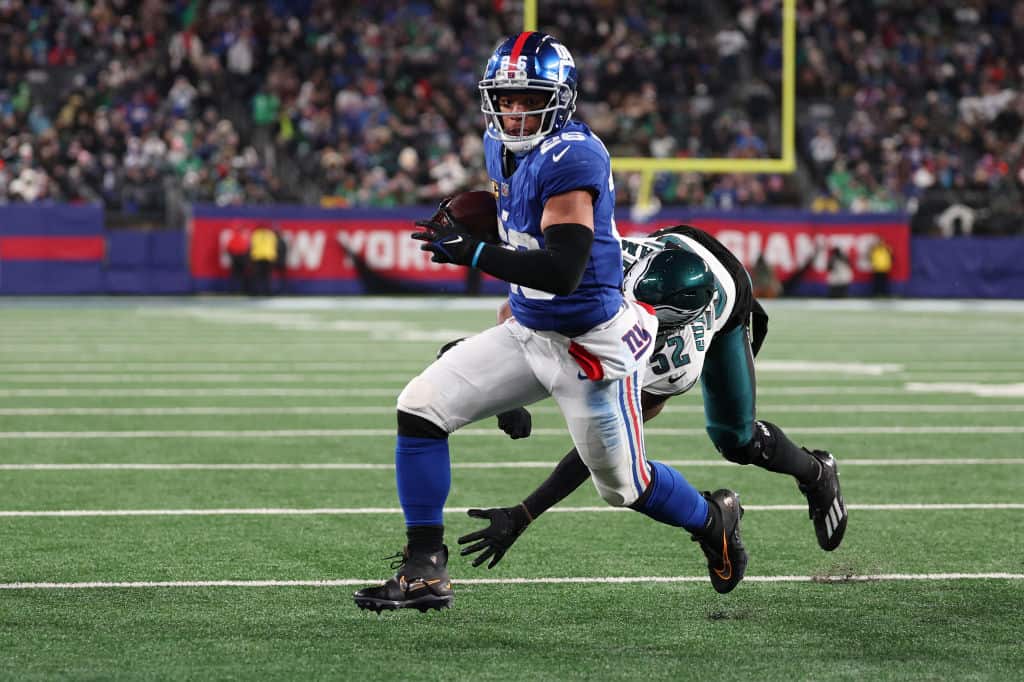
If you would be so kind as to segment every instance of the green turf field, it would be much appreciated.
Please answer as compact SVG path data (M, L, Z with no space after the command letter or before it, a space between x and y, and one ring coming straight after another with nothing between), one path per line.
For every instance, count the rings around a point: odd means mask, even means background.
M1009 680L1024 672L1024 356L1024 304L769 302L770 334L758 362L759 416L780 424L795 441L836 453L852 518L843 547L831 554L819 550L797 486L784 477L722 461L704 434L699 391L673 400L648 429L648 454L674 464L700 489L735 488L747 509L742 532L751 557L746 582L724 597L709 587L700 551L687 535L634 513L607 509L589 485L535 523L495 570L475 569L457 555L449 562L457 593L453 610L375 614L355 609L350 592L390 574L386 557L402 547L403 535L392 470L394 401L403 384L431 360L440 343L492 324L497 300L359 299L267 300L0 299L0 679L689 680ZM515 504L571 446L559 413L547 401L534 407L534 437L510 442L489 419L453 436L453 485L448 514L449 540L476 527L462 512L467 507Z

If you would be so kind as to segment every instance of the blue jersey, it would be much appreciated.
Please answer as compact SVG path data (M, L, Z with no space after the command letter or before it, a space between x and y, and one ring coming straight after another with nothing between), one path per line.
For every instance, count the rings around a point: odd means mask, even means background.
M532 329L557 331L571 336L579 334L611 318L622 305L622 256L613 214L615 202L609 155L602 142L582 123L571 121L521 158L511 176L505 177L502 163L503 146L500 141L484 136L487 171L498 192L499 231L505 243L520 250L546 248L540 227L544 204L552 196L575 190L590 190L594 196L594 239L589 259L580 284L569 296L560 296L510 283L509 296L511 309L518 322Z

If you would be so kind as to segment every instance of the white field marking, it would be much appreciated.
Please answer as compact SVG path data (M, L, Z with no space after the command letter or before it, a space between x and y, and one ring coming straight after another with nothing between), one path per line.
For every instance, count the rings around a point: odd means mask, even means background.
M282 373L282 364L264 363L258 365L217 363L194 363L170 368L166 365L148 366L143 363L128 363L140 366L133 374L111 373L127 368L113 363L71 364L62 367L48 366L38 363L27 363L4 371L9 381L28 382L54 382L58 380L77 383L89 381L127 383L142 383L150 380L173 381L300 381L304 372L315 372L319 373L306 380L329 381L326 377L345 378L341 374L323 375L327 371L343 371L349 374L375 374L385 369L395 371L403 367L387 363L365 364L320 362L294 366L287 375ZM873 377L891 374L904 378L921 375L946 374L946 370L939 368L908 370L896 364L841 363L785 361L763 361L757 363L757 371L768 373L785 373L846 374ZM959 371L958 374L973 374L979 376L1001 376L1006 373L989 370ZM377 380L395 380L408 379L409 374L395 375L376 375ZM409 373L418 373L424 364L408 364L404 369ZM193 367L211 372L206 374L185 374ZM105 367L108 373L103 373L98 367ZM70 373L84 371L88 373Z
M226 311L243 315L247 313L272 314L276 311L290 314L316 312L345 311L367 311L376 313L383 311L405 311L422 313L426 311L496 311L506 298L493 296L473 297L418 296L414 298L377 296L369 297L354 296L350 297L276 297L263 301L238 301L229 306L213 305L208 307L186 299L172 309L161 310L141 308L136 312L141 315L157 315L162 317L172 315L197 317L206 312Z
M757 371L795 373L800 372L811 372L857 374L875 376L879 376L884 374L904 371L904 366L899 364L889 364L820 362L796 361L774 361L764 360L755 362Z
M0 408L0 417L130 417L165 417L219 415L237 415L246 416L269 415L394 415L395 406L375 408L360 406L283 406L279 408L233 408L212 406L212 407L180 408Z
M21 408L0 408L0 416L133 416L270 415L358 414L363 415L379 415L394 414L394 405L382 406L312 406L250 407L225 406L161 407L85 407L81 406L52 408L43 407ZM1024 412L1024 404L977 405L951 404L921 404L795 405L760 405L758 411L762 413L782 412L791 413L948 413L959 414L974 413L991 414L997 412ZM687 414L703 414L704 408L700 405L669 405L662 409L662 413ZM557 406L533 406L528 409L535 414L561 414Z
M394 470L393 463L348 463L338 462L316 463L114 463L12 463L0 464L0 471L102 471L121 470L144 471L212 471L347 470ZM931 466L954 465L986 465L1007 466L1024 465L1024 458L901 458L879 459L841 459L843 467L858 466ZM550 461L502 461L498 462L452 462L452 467L458 469L550 469L554 464ZM660 460L671 466L698 467L736 467L734 463L724 460Z
M239 369L233 373L175 373L117 374L109 373L73 374L67 373L39 374L9 374L0 380L3 384L36 383L76 384L81 383L116 384L207 383L226 384L323 383L344 384L358 381L378 383L389 382L408 382L419 370L398 374L385 374L373 372L364 372L359 376L353 376L354 373L322 373L306 374L298 372L288 373L254 373L247 369Z
M199 302L192 298L162 299L155 306L146 299L117 299L113 301L107 298L98 299L105 308L118 301L126 308L138 307L137 314L165 316L186 307L196 309L205 304L212 308L230 306L238 309L251 308L304 311L356 310L372 311L393 310L405 311L444 310L476 310L493 311L505 299L501 297L468 297L418 296L413 299L406 297L289 297L285 296L261 300L227 300L219 298ZM886 300L864 299L776 299L765 301L767 311L782 310L802 312L809 309L833 312L865 311L872 313L889 310L912 312L941 312L974 314L999 312L1024 313L1024 301L981 299L890 299ZM78 298L67 298L68 307L78 305Z
M50 297L43 301L13 298L0 299L0 308L18 313L24 311L35 313L39 311L90 308L142 316L165 318L204 309L217 309L240 312L245 311L401 311L450 310L495 311L505 298L492 296L472 297L433 296L401 297L373 296L307 297L293 296L279 296L264 300L222 297L199 300L193 297L171 297L155 299L140 297L113 298L111 297ZM853 311L876 314L880 311L897 311L921 313L952 313L972 315L996 313L1024 313L1024 301L984 299L900 299L878 300L873 299L777 298L764 301L767 311L785 311L802 312L809 310L842 313L844 317ZM933 319L931 315L922 317L922 323Z
M254 430L243 429L239 430L163 430L87 431L0 431L0 438L17 439L125 439L148 438L266 438L383 437L395 435L394 429L300 429ZM871 435L938 434L954 435L967 434L1024 434L1024 425L1006 426L932 426L846 427L805 427L787 426L787 432L817 435ZM659 429L644 429L645 436L705 436L704 428ZM497 437L507 438L506 434L497 429L465 429L455 432L454 436ZM534 429L531 435L535 437L548 436L568 436L567 429Z
M904 385L905 391L912 393L938 393L969 394L981 397L1024 397L1024 383L1000 384L966 383L941 383L909 382Z
M0 389L0 397L388 397L397 398L399 390L392 388L290 388L276 387L272 388L82 388L73 389L59 388Z
M9 397L192 397L226 396L247 397L333 397L338 396L361 397L376 397L387 396L397 398L400 388L294 388L280 387L264 388L260 387L218 388L133 388L32 388L0 389L0 398ZM772 396L889 395L906 395L907 391L900 387L888 386L862 386L858 387L840 386L794 386L764 387L758 386L758 394Z
M379 583L379 579L266 580L133 581L129 582L28 582L0 583L0 590L130 589L151 588L202 588L235 587L259 588L274 587L348 587ZM860 574L851 574L810 576L790 575L762 576L746 574L743 581L750 583L810 583L833 584L860 582L921 581L997 580L1024 580L1024 573L995 573ZM457 586L526 584L554 585L568 584L577 585L696 583L707 583L707 576L606 576L600 577L480 578L457 579L453 581Z
M227 372L242 369L264 371L349 371L354 372L392 370L420 371L425 365L421 362L396 363L392 362L336 362L290 359L279 362L252 360L234 360L226 359L218 361L135 360L122 362L65 360L22 362L0 362L0 370L4 373L37 372L116 372L120 371L181 372ZM978 372L992 372L992 361L939 361L931 361L925 366L902 365L905 373L943 372L971 373ZM1001 371L1024 371L1024 363L1002 362L997 364ZM759 370L764 363L780 364L788 361L760 361Z
M413 333L375 338L360 338L352 337L297 340L294 336L283 339L269 339L261 342L247 340L242 346L237 338L228 337L221 341L213 340L205 341L193 339L187 342L161 344L153 342L127 343L58 343L32 342L28 345L11 348L9 344L4 355L8 359L23 359L38 362L40 356L49 360L56 354L71 355L73 360L82 357L84 349L92 355L103 354L113 355L115 359L131 354L140 356L125 360L133 362L141 362L154 355L173 352L212 356L216 353L225 354L228 358L214 358L221 361L245 359L262 360L269 351L285 348L292 352L303 351L306 356L317 354L327 359L341 355L341 351L355 348L364 352L370 342L386 343L390 346L401 344L437 344L425 347L431 352L441 344L452 339L469 335L466 331L452 330L440 330L436 332ZM255 352L248 354L244 351L251 346Z
M343 372L329 372L302 368L283 373L280 366L274 368L277 372L268 372L245 367L238 367L221 372L191 373L174 371L152 372L134 372L130 374L93 372L83 373L73 373L62 370L47 372L7 372L1 381L6 384L31 383L102 383L125 384L196 383L271 383L343 383L356 380L380 382L406 382L422 370L422 365L399 373L384 373L377 369L364 368ZM1006 375L1002 372L975 372L976 378L999 377ZM872 377L880 374L868 371L846 372L861 377ZM922 373L899 373L900 379L918 375ZM984 384L953 384L957 386L988 386ZM389 366L389 370L397 370L395 366ZM1023 397L1024 393L1010 393ZM997 389L1005 386L996 384ZM911 382L915 386L920 384Z
M1 510L0 516L5 518L76 517L139 517L162 516L324 516L402 514L402 509L397 507L366 507L362 508L220 508L198 509L128 509L106 510ZM952 503L918 504L908 503L904 504L861 504L847 505L849 510L872 511L1024 510L1024 503ZM633 512L628 508L605 506L556 507L550 509L545 513L608 513ZM743 504L745 510L770 512L781 511L807 511L807 504L779 505L753 505ZM466 513L470 507L445 508L445 513Z
M340 332L348 334L365 334L369 339L392 342L399 341L444 341L475 334L475 330L449 329L430 327L425 328L415 323L398 320L361 320L320 318L306 313L236 311L212 309L194 309L187 312L190 316L210 322L239 325L259 324L289 331L312 332Z
M355 373L367 373L385 370L397 370L422 371L424 363L363 362L357 363L290 360L277 362L239 360L234 362L227 361L217 362L178 362L158 361L150 362L134 361L121 363L65 361L18 363L0 363L0 371L6 374L38 372L60 373L67 372L113 372L124 371L157 373L164 372L248 372L269 371L278 372L287 371L302 372L341 371Z

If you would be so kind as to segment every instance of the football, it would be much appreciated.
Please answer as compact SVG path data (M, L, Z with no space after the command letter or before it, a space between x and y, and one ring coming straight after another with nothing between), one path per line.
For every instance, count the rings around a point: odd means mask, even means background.
M490 244L501 244L497 221L497 204L493 193L485 190L474 190L457 194L450 198L444 206L448 209L454 219L463 226L475 237Z

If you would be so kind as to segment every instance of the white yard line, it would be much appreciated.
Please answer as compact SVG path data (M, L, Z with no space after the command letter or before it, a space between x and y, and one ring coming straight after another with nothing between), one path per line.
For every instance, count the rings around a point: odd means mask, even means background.
M80 582L26 582L0 583L0 590L129 589L152 588L208 588L231 587L265 588L270 587L348 587L379 583L379 579L323 579L319 580L204 580L182 581ZM743 580L748 583L786 583L803 582L829 584L836 583L912 581L1024 580L1024 573L995 573L864 574L821 575L817 576L783 575L768 576L746 575ZM457 586L488 585L568 584L577 585L685 583L707 583L707 576L606 576L599 577L478 578L458 579L453 581Z
M414 370L400 374L385 374L375 370L345 373L331 372L317 372L309 374L297 371L288 373L269 373L262 371L252 371L247 368L239 368L234 372L210 373L185 373L171 372L160 374L74 373L14 373L4 376L0 382L5 385L20 384L146 384L150 385L189 383L234 384L275 384L282 383L345 384L359 382L371 382L376 385L386 383L407 382L420 371Z
M393 463L346 463L340 462L306 463L181 463L108 462L104 463L12 463L0 464L0 471L245 471L312 470L394 470ZM840 459L844 468L852 466L920 466L975 465L1015 466L1024 465L1024 458L901 458L879 459ZM456 462L452 462L452 467L458 469L551 469L553 461ZM736 467L734 463L721 459L702 460L661 460L664 464L689 468L700 467Z
M262 438L385 437L394 435L394 429L285 429L243 430L152 430L98 431L0 431L0 439L131 439L154 438ZM897 426L875 427L863 426L809 427L787 426L787 432L816 435L861 435L940 434L950 435L965 434L1024 434L1024 425L998 425L994 426ZM644 436L704 436L706 431L702 428L645 428ZM497 429L470 428L457 431L454 436L496 437L507 438L506 434ZM542 429L532 430L533 437L548 436L569 436L566 429Z
M358 373L405 370L417 373L425 367L423 363L367 362L360 363L340 362L306 361L289 359L279 362L257 361L238 361L206 362L184 361L179 362L167 361L89 362L56 360L51 362L0 363L0 371L9 376L16 376L22 373L50 373L81 372L85 373L124 372L146 373L151 374L186 372L254 372L265 371L280 372L285 371L306 372L330 371Z
M204 372L229 372L241 369L261 371L349 371L353 372L406 370L416 372L421 371L425 364L421 362L343 362L290 359L280 361L240 360L199 361L191 360L134 360L121 362L105 361L86 361L70 359L57 359L46 361L35 360L28 362L0 362L0 372L11 375L21 373L46 372ZM915 366L913 360L902 365L904 373L912 374L945 373L992 373L992 361L938 361L930 361L927 365ZM1002 372L1024 371L1024 362L999 362L998 366ZM790 361L764 361L759 362L758 369L770 362L777 368Z
M959 394L970 394L979 397L1002 397L1015 398L1024 397L1024 383L984 383L950 382L940 383L913 382L905 384L904 388L909 393L936 393Z
M8 518L131 517L176 516L322 516L402 514L400 507L364 507L360 508L242 508L200 509L128 509L106 510L0 510L0 517ZM1024 510L1024 503L953 503L909 504L852 504L847 507L855 511L906 511L985 510ZM631 512L628 508L604 506L559 507L548 509L548 513L608 513ZM800 511L806 513L807 504L788 505L744 505L745 511ZM468 511L468 507L445 508L445 513L464 513Z
M129 373L125 372L126 367L104 362L107 372L92 368L85 371L75 368L83 365L45 367L37 363L29 363L3 370L4 382L39 383L52 383L62 381L73 383L157 383L163 381L238 381L240 373L245 380L274 382L286 380L297 381L305 379L333 380L344 381L348 376L371 374L381 380L399 380L385 377L410 377L423 370L423 363L400 366L393 364L369 363L365 365L322 362L288 367L287 363L246 365L236 364L195 363L196 369L191 369L186 365L159 368L143 366ZM806 374L829 376L836 374L844 374L862 377L877 377L888 374L900 379L935 377L948 379L950 373L942 369L906 370L900 365L886 364L843 363L766 362L757 364L757 373ZM958 378L1006 378L1006 370L989 369L958 372ZM385 370L393 372L401 370L403 374L379 374Z
M385 397L397 398L399 390L394 388L286 388L282 387L266 388L248 388L70 388L0 389L0 398L19 397L211 397Z
M249 397L396 397L401 389L397 386L386 388L295 388L283 387L169 388L124 387L108 388L0 388L0 398L41 397L199 397L220 396ZM798 385L796 386L758 387L758 396L837 396L856 395L863 396L894 395L905 396L909 394L906 388L893 386L830 386ZM914 393L948 394L945 387L931 389L922 384L915 387ZM990 393L980 397L1024 397L1011 392L1001 395L997 384L993 384ZM994 410L1000 403L993 403Z
M203 406L181 407L32 407L0 408L0 416L124 416L277 415L352 414L366 415L370 414L391 415L396 409L393 404L384 406L281 406L277 407ZM984 414L1024 412L1024 404L1001 404L997 406L973 404L914 404L837 404L833 405L809 404L763 404L758 407L760 413L887 413ZM670 406L663 408L662 413L685 414L703 414L704 408L700 404ZM560 414L558 407L541 405L528 408L533 414Z
M359 406L298 406L252 407L210 406L186 407L103 407L99 408L85 407L39 408L0 408L0 416L183 416L228 415L252 416L261 415L316 415L320 414L339 415L365 415L369 414L392 415L396 410L394 405L377 407ZM554 411L558 408L542 408ZM1020 408L1024 412L1024 404Z

